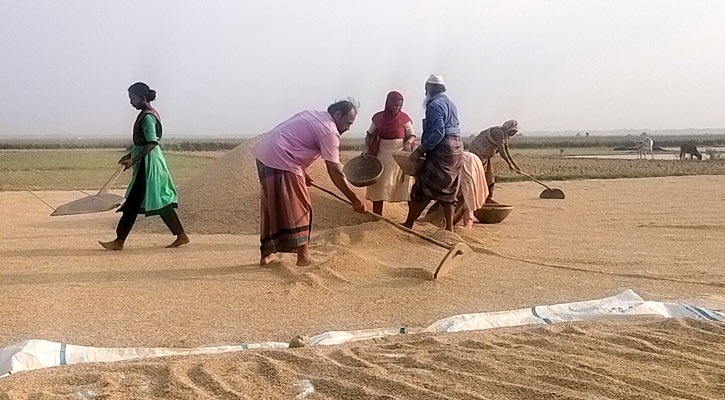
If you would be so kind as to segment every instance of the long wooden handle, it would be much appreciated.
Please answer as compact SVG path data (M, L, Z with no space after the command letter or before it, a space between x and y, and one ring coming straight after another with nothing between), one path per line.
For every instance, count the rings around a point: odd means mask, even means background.
M419 238L449 250L453 247L447 244L432 238L407 227L392 220L386 217L367 211L366 214L368 214L379 220L385 221L398 229L402 231L413 235ZM311 186L312 186L326 193L347 204L351 204L348 200L329 190L325 188L319 186L311 182Z
M100 195L108 191L113 185L120 175L124 170L124 166L119 164L117 168L114 172L113 174L98 192L97 195Z
M518 173L541 185L547 189L549 190L553 190L551 188L542 182L538 180L532 176L522 171L515 171Z

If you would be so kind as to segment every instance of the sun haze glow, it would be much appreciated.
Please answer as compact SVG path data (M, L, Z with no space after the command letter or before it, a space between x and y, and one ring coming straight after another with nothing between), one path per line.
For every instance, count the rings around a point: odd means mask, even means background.
M406 95L406 109L420 127L424 80L433 71L444 75L452 98L458 105L463 131L475 132L513 117L520 120L524 131L635 128L725 128L725 1L488 1L474 0L440 1L416 0L344 2L323 0L252 1L158 1L0 0L0 94L0 136L63 135L102 136L128 134L133 113L124 90L139 79L158 89L158 103L169 136L217 135L222 136L258 135L299 110L325 108L331 101L351 95L363 103L353 133L363 132L372 114L382 108L386 92L395 89Z

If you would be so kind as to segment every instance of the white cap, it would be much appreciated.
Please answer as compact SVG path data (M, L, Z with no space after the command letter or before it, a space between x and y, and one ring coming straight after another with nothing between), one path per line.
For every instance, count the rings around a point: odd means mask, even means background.
M434 84L445 85L442 75L438 74L431 74L429 78L427 79L426 83L430 84Z

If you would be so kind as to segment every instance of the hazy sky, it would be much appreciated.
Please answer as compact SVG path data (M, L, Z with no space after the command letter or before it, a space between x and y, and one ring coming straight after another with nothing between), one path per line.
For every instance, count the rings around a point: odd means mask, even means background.
M444 74L451 98L457 103L464 132L475 132L512 117L519 120L524 130L586 130L628 128L725 128L725 0L701 1L632 0L608 1L360 0L216 1L162 0L0 0L0 135L129 135L135 112L128 104L126 88L136 80L145 81L158 91L157 108L161 111L167 136L260 134L299 110L322 109L338 98L353 96L363 104L353 132L364 132L372 113L382 108L387 90L398 89L407 97L405 109L420 127L424 81L431 72Z

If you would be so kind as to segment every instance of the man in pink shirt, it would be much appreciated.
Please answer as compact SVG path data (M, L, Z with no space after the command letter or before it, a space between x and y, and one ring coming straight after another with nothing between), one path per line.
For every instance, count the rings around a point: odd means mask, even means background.
M261 186L261 195L260 264L265 265L275 260L275 252L294 252L298 254L297 265L306 266L312 263L308 250L308 245L311 229L311 219L312 209L307 187L312 181L305 169L320 157L325 161L328 173L333 183L351 202L355 211L362 213L366 211L364 202L352 190L345 179L339 159L340 135L349 129L356 117L357 107L350 99L331 104L326 111L303 111L283 122L261 137L253 152L256 158L258 174Z

